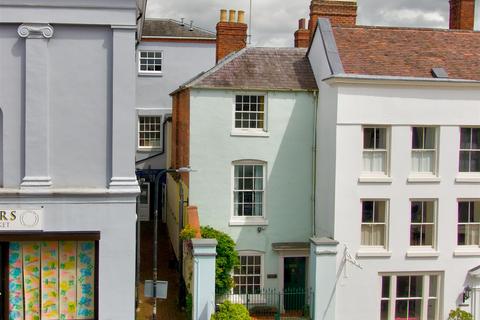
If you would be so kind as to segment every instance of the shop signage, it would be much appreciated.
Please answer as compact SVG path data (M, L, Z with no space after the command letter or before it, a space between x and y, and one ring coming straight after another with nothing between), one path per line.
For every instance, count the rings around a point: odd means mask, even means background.
M43 229L43 209L0 209L0 231L34 231Z

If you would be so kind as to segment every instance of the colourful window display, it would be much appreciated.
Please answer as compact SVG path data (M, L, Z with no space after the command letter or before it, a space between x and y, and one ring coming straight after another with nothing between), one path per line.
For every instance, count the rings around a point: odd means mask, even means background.
M38 242L10 242L9 247L9 320L53 320L94 319L95 315L94 303L95 299L95 241L40 241Z

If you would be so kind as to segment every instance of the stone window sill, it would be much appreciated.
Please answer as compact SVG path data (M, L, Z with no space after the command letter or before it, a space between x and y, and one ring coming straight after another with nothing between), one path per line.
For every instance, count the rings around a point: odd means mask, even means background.
M269 132L263 131L257 131L251 130L253 131L245 130L232 130L230 134L230 136L247 137L268 137L270 136Z
M145 77L163 77L163 72L138 72L138 76Z
M439 251L437 251L433 249L411 249L407 251L406 256L406 257L413 258L435 258L439 257L440 254Z
M475 173L473 174L460 174L456 176L455 181L457 183L480 183L480 174Z
M378 257L379 258L387 258L391 257L392 253L393 252L383 249L375 249L361 248L356 254L358 258L374 258Z
M242 218L234 217L236 218L232 218L229 222L229 226L266 226L268 225L268 221L263 218L259 217L246 218Z
M473 247L463 248L459 247L455 249L453 255L455 257L475 257L480 256L480 247Z
M392 178L388 176L384 175L371 175L363 174L358 178L358 182L361 183L374 183L387 184L391 184L392 182Z
M439 183L441 182L441 178L437 176L433 175L429 175L413 174L408 177L407 180L408 183Z

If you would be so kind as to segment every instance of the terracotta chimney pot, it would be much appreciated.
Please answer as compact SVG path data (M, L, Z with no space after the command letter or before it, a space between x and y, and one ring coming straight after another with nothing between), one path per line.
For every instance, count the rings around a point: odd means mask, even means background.
M220 9L220 22L227 22L227 11L226 9L222 9L221 11Z
M236 12L235 10L229 10L229 21L230 23L234 23L235 22L235 18Z
M241 10L239 10L238 13L238 18L237 22L240 23L245 23L245 12Z

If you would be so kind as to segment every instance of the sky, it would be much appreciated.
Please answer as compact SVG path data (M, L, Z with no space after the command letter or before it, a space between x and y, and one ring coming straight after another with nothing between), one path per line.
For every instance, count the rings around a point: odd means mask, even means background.
M358 13L357 24L366 25L398 26L448 28L448 13L449 7L448 0L357 0L358 6ZM298 26L298 20L303 17L308 18L310 0L252 0L252 44L258 46L282 47L293 45L293 34ZM215 26L219 19L219 13L220 9L246 10L247 23L249 15L249 0L148 0L147 18L170 18L178 20L183 17L189 23L192 19L195 25L215 32Z

